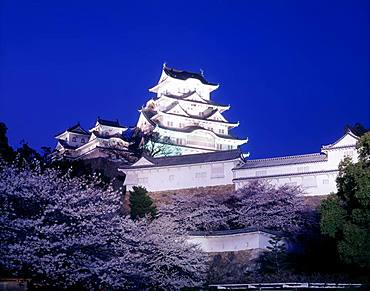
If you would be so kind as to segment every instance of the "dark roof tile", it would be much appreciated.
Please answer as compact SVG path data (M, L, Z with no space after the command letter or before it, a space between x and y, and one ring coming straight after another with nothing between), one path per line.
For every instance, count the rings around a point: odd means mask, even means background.
M133 166L129 168L145 168L150 167L169 166L182 165L202 163L210 162L223 161L238 159L238 158L243 159L240 149L234 149L236 150L220 151L207 153L195 154L183 155L166 157L152 158L154 157L143 156L154 165L147 165L137 166L133 165Z
M308 163L323 162L327 160L327 156L324 154L320 153L316 153L314 154L310 154L291 156L279 157L262 159L248 160L245 163L245 164L238 168L245 169L265 167L282 166L286 165L301 164Z
M118 119L116 120L107 120L99 118L98 117L97 121L99 124L107 126L122 128L124 128L124 126L120 125Z
M165 66L163 69L166 74L171 77L174 78L182 80L186 80L190 78L197 79L204 84L213 86L217 86L217 84L211 83L206 80L203 75L202 75L198 73L190 72L182 70L178 70L173 68L170 68Z

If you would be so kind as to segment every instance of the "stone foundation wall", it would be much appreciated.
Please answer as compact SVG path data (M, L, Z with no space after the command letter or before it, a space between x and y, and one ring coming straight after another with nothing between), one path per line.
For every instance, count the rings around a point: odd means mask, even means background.
M150 197L158 204L166 203L170 202L172 196L177 196L182 197L191 196L195 196L199 195L204 196L221 196L228 195L233 192L235 188L233 184L217 186L202 187L183 189L167 191L153 192L149 193Z

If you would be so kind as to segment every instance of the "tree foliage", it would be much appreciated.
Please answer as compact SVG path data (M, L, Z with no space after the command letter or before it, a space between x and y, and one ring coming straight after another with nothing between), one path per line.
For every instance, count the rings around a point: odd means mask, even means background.
M275 186L259 181L253 181L235 193L230 194L215 198L214 196L205 195L182 197L174 197L172 203L164 205L160 208L160 215L168 216L173 218L185 228L189 230L204 230L206 231L253 227L288 232L292 233L300 231L301 228L309 222L306 212L306 207L303 202L300 189L296 187L286 186Z
M337 178L337 184L338 192L332 195L322 202L321 209L321 219L320 223L322 233L336 239L339 254L342 260L347 263L352 263L361 267L365 267L370 268L370 133L367 133L362 136L357 145L359 156L359 160L355 164L350 158L345 158L339 168L339 174Z
M0 122L0 158L4 159L6 161L11 161L14 159L15 155L13 148L9 145L7 136L6 134L8 129L5 124L6 123Z
M144 136L144 153L152 157L164 156L179 155L181 154L181 150L175 145L169 137L165 136L161 136L158 132L152 132Z
M197 247L186 243L186 237L176 223L165 217L151 221L140 219L135 221L121 215L120 194L111 187L105 189L98 186L98 177L88 180L83 177L71 177L67 174L62 176L54 169L40 170L39 166L21 168L1 163L0 170L0 265L2 270L7 270L15 275L31 277L35 283L51 288L108 289L148 288L153 287L171 290L187 286L197 286L202 284L205 271L204 256Z
M288 257L287 252L286 245L283 238L276 235L271 237L269 241L269 245L266 250L262 255L259 260L261 265L261 267L264 273L273 273L280 274L287 270L288 262Z
M153 201L149 195L148 194L147 190L143 187L138 186L138 187L134 186L132 191L130 191L130 199L129 197L130 205L130 214L132 219L144 218L144 217L148 215L152 218L156 217L157 210L155 205Z

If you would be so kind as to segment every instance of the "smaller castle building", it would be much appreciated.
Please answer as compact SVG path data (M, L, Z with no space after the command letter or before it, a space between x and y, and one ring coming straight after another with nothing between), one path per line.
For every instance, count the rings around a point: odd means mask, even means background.
M121 125L118 120L114 121L106 120L98 118L94 127L87 131L78 123L75 125L60 133L55 136L57 140L57 144L51 158L56 159L64 158L72 160L77 159L85 159L103 157L118 158L120 155L128 153L129 142L125 140L123 134L128 128Z

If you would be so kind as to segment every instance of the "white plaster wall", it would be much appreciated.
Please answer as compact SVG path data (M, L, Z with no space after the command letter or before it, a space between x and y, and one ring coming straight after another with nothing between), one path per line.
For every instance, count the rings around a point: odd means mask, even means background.
M287 184L299 186L303 189L305 195L326 195L337 191L336 184L336 178L338 174L338 169L339 163L343 160L345 156L351 156L355 162L357 159L357 153L353 144L351 147L337 148L326 151L327 155L327 160L322 162L268 167L264 167L248 169L233 169L235 181L234 179L235 188L239 189L245 186L253 178L267 181L276 185L282 185ZM323 173L313 173L321 171Z
M227 185L232 184L233 175L232 174L232 170L237 164L238 160L231 161L227 161L197 164L165 167L154 167L131 169L120 169L127 174L124 184L127 186L127 190L131 190L133 186L143 186L149 191L163 191L210 186ZM221 170L223 166L223 174Z
M190 243L198 245L204 252L226 252L247 250L258 249L266 249L270 245L269 241L273 235L263 232L257 231L253 232L237 234L208 236L189 236L188 241Z

